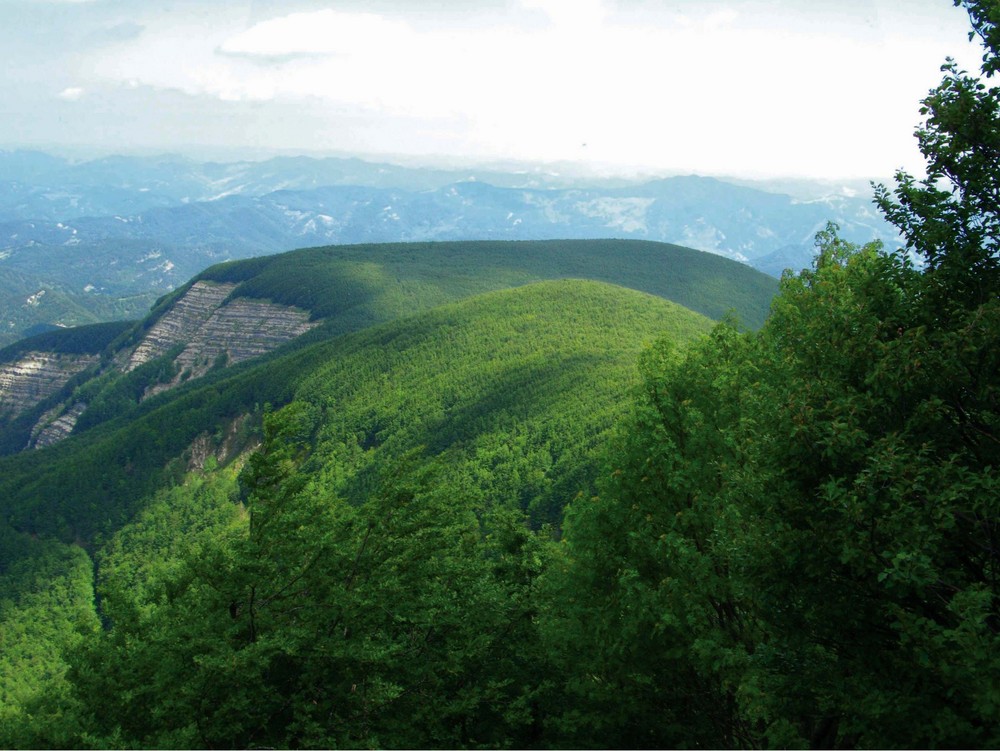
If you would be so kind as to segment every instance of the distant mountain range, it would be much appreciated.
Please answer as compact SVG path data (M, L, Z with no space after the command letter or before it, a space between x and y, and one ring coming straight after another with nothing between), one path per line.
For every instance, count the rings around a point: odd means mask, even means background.
M811 262L813 235L829 221L837 221L846 239L893 241L897 233L878 215L869 198L846 188L808 200L712 178L685 176L628 184L620 180L580 182L550 173L421 169L351 159L286 157L259 162L203 163L176 157L114 157L78 163L36 152L0 152L0 345L45 325L71 325L141 315L154 299L213 263L309 246L404 241L509 240L624 238L669 242L720 254L778 277L784 268L801 269Z

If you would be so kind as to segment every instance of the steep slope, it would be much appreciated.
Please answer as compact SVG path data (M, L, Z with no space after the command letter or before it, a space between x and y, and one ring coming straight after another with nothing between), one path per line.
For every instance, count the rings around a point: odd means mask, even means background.
M282 404L298 396L329 416L328 440L345 447L354 478L343 491L363 496L365 474L386 456L422 445L435 454L458 450L464 461L482 461L493 452L523 451L543 474L569 462L544 484L548 491L521 489L514 496L538 507L539 518L552 518L571 486L586 486L585 460L618 410L633 378L635 356L644 345L665 332L682 341L708 328L709 320L665 300L638 292L592 282L565 281L542 283L476 297L417 316L305 347L286 355L214 372L203 386L195 381L145 402L132 417L123 416L47 450L0 459L0 512L19 529L83 540L124 523L155 488L178 479L188 465L184 455L200 435L216 435L221 444L225 427L245 414L259 414L265 403ZM513 482L527 475L498 468L491 474Z
M176 358L178 378L203 375L221 357L224 362L234 364L266 353L306 332L316 324L310 322L309 313L300 309L245 297L228 300L237 285L198 281L189 287L170 308L145 334L137 347L129 354L123 370L129 372L167 353L175 347L184 347Z
M67 383L71 377L99 361L99 355L94 354L70 355L33 351L24 353L17 361L6 365L0 365L0 415L18 415L57 391Z
M236 285L198 281L163 301L152 315L139 324L103 324L47 334L21 341L0 352L0 452L47 447L69 436L83 416L85 424L92 425L117 412L191 378L201 377L210 370L260 356L316 326L307 312L288 306L246 298L228 300ZM76 346L66 344L76 337Z
M545 241L408 244L316 248L214 266L193 281L159 303L152 314L107 352L96 377L44 395L54 401L42 411L41 402L24 404L27 417L6 429L0 447L3 453L53 444L74 430L84 430L133 410L142 400L210 372L266 353L321 325L317 338L350 332L483 292L545 279L581 278L605 281L658 295L715 319L733 310L749 326L760 326L777 285L771 278L720 257L676 246L638 241Z
M223 466L259 445L262 409L294 401L305 418L311 491L323 498L345 498L360 505L403 464L438 466L438 487L467 513L525 512L535 525L559 521L564 503L593 486L603 442L636 379L636 355L648 343L664 334L681 343L709 329L710 320L656 296L595 282L564 280L532 284L480 295L417 315L214 372L145 401L138 409L47 449L0 459L0 592L7 598L0 608L0 636L18 649L0 661L0 738L14 745L38 743L2 735L9 727L37 727L25 709L35 701L52 702L66 689L63 649L75 649L95 629L93 587L126 587L137 597L159 598L158 579L188 556L191 545L206 543L223 529L245 525L234 466ZM95 582L89 553L96 554L102 578Z
M12 439L14 451L23 447L23 431L35 423L40 407L52 407L54 418L63 411L60 405L49 405L50 400L71 382L79 382L87 370L95 368L101 359L101 354L115 339L132 326L131 322L113 322L69 329L59 329L27 338L0 350L0 445L7 446Z

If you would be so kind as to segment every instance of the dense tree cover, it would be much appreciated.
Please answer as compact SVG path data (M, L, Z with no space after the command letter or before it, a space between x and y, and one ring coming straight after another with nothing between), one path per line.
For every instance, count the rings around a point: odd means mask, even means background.
M383 244L315 248L214 266L197 278L241 283L234 295L269 299L310 310L315 318L330 319L338 334L480 293L542 280L574 278L602 281L658 295L716 320L733 311L745 325L756 328L762 324L777 286L774 279L748 267L713 254L664 243L629 240L558 240L550 241L495 241Z
M76 422L73 433L80 434L109 420L139 417L147 388L175 376L171 361L177 352L125 374L120 369L124 357L198 280L239 284L231 296L270 300L304 309L324 324L283 348L283 352L487 292L549 279L576 278L599 280L655 294L717 319L731 310L752 328L761 325L777 281L748 267L711 254L662 243L608 240L594 241L418 243L316 248L219 264L156 301L148 316L133 325L112 324L104 328L71 329L31 340L33 344L61 351L103 352L102 363L79 374L56 393L18 416L0 418L0 456L17 453L29 445L36 423L52 408L84 403L88 409ZM0 353L0 361L25 351L30 342L23 341Z
M728 322L685 351L668 336L644 356L642 397L623 427L598 492L575 500L561 545L531 532L518 504L485 504L447 449L472 438L442 410L462 402L460 352L484 340L517 365L516 336L551 297L560 284L531 288L532 306L522 289L475 300L485 311L502 299L507 318L485 315L470 329L470 302L352 338L380 355L357 360L348 347L301 382L298 401L266 420L263 450L252 456L239 481L246 515L224 513L212 533L186 542L150 567L124 553L158 548L127 528L109 545L102 607L113 627L71 655L70 690L30 708L50 719L34 738L77 745L176 746L855 746L994 746L997 693L995 556L997 414L979 406L972 431L963 426L962 403L996 405L996 299L979 306L956 332L921 322L925 285L937 283L901 255L843 243L831 228L818 237L821 252L813 271L785 278L770 321L758 333L741 333ZM599 318L633 321L635 313L610 309L607 290L582 284L581 308L606 310ZM429 419L446 439L433 460L411 453ZM377 472L357 458L382 452ZM431 409L408 404L422 388ZM360 388L343 374L376 384L375 392ZM502 378L497 391L522 399Z
M566 525L565 563L553 570L560 594L549 616L565 635L561 657L568 670L582 654L586 671L573 689L581 702L564 720L580 744L668 745L862 747L996 747L1000 692L1000 550L995 536L1000 515L1000 319L997 196L1000 92L948 65L942 85L925 100L926 125L917 134L929 164L926 181L900 174L896 191L880 190L879 203L905 236L909 249L887 254L875 244L859 248L841 241L832 226L817 236L820 253L811 272L786 277L762 331L743 335L722 324L707 342L682 354L662 345L647 358L645 388L598 496L575 503ZM993 4L966 1L976 31L986 43L985 73L999 66Z
M556 619L572 619L584 632L567 645L567 660L585 653L591 676L578 690L591 718L606 718L613 707L618 719L583 730L583 737L612 744L626 726L635 745L969 746L994 747L998 694L997 503L997 383L1000 322L996 298L970 311L955 329L923 323L923 288L936 282L876 247L850 248L829 233L814 271L785 279L771 318L759 335L740 335L725 326L684 356L662 346L648 359L645 392L600 495L575 505L567 525L566 607L553 606Z
M240 522L241 508L233 503L237 493L235 471L222 470L208 476L192 475L185 484L158 492L136 520L98 547L94 562L79 548L46 543L50 548L81 559L75 569L64 565L50 552L46 558L36 551L22 550L18 567L11 567L4 579L17 592L33 584L38 591L28 590L33 600L23 596L0 614L0 633L22 628L20 643L8 642L7 664L0 664L4 684L21 688L21 695L11 696L6 725L0 725L0 738L5 747L57 747L114 745L112 738L105 741L87 736L81 706L70 687L81 682L73 675L68 682L66 655L89 649L101 638L96 622L98 612L105 626L135 627L164 596L165 587L186 558ZM61 592L70 578L84 595L71 602ZM101 590L96 601L93 584L95 567L100 573ZM33 580L22 575L25 569L38 572Z
M709 329L710 321L654 296L591 282L561 281L493 293L211 377L208 384L159 400L139 420L112 421L56 447L9 460L3 482L8 519L35 532L54 531L89 543L96 561L100 612L110 630L72 657L75 692L28 701L26 716L51 720L11 726L8 744L51 745L220 745L262 744L507 745L528 743L543 731L537 713L542 688L532 676L544 661L535 619L534 581L545 565L548 531L537 536L529 530L559 518L563 502L592 485L604 436L623 411L637 353L663 330L684 341ZM262 399L259 389L281 383L276 403L299 400L270 419L264 451L249 463L239 495L227 468L212 470L205 479L184 478L183 462L163 460L181 454L199 432L211 434L222 417ZM249 589L265 591L286 575L282 561L306 561L321 557L306 577L311 591L328 581L309 618L296 600L253 616L253 631L290 638L279 650L218 641L219 627L244 634L248 622L232 618ZM315 650L316 618L330 617L332 602L345 609L355 637ZM355 707L338 708L343 686L323 682L334 667L367 691ZM371 526L370 588L345 577ZM259 539L254 531L277 493L286 509ZM310 705L341 718L337 731L314 717L312 730L302 723ZM225 691L234 704L213 720L203 713ZM267 693L254 692L255 675L268 680L274 670L286 676ZM192 681L191 665L213 664L217 671ZM307 680L292 700L288 674ZM420 582L441 580L440 590L422 592ZM244 706L247 716L233 725L236 706ZM390 601L401 609L384 622ZM253 704L269 694L275 705ZM241 699L230 683L248 688ZM178 727L182 715L196 724Z
M105 322L63 329L56 329L23 339L0 350L0 362L7 362L26 352L32 351L51 352L66 354L99 354L113 341L135 323L130 321Z
M705 330L704 320L670 303L638 293L591 282L543 282L523 288L490 293L389 327L376 327L353 337L303 379L296 396L318 409L317 449L311 465L319 472L330 466L348 474L335 480L336 493L360 502L379 481L382 468L411 449L423 446L432 455L446 456L449 480L461 484L467 502L477 507L502 502L528 511L535 526L558 522L567 499L590 486L606 435L622 410L621 400L638 352L656 331L665 331L681 342Z
M0 526L0 619L0 738L5 747L33 746L29 738L34 725L59 726L70 691L64 654L78 647L86 637L93 638L100 627L95 613L91 560L81 548L50 541L34 541ZM46 708L33 711L27 708L44 701Z
M452 445L467 458L478 492L523 492L526 502L537 495L540 518L552 518L595 460L599 437L619 414L636 353L661 330L670 330L682 340L708 329L709 320L659 298L594 283L565 281L539 284L476 298L411 318L228 369L144 402L136 413L124 415L45 451L0 459L0 509L16 528L73 540L116 529L134 515L146 497L184 472L180 457L200 433L215 434L220 426L244 414L258 414L265 404L286 404L303 388L328 411L332 431L347 431L335 438L357 453L356 461L371 466L389 453L427 443L440 452ZM386 449L369 453L379 432L391 428L399 433ZM548 491L530 494L519 472L538 473L536 484ZM544 471L563 457L567 463L545 480ZM384 387L389 377L400 380L391 390Z
M490 294L275 358L266 367L285 368L289 404L263 418L262 445L241 467L212 468L160 492L144 512L92 539L103 628L95 632L84 550L1 530L0 636L16 646L0 667L33 676L0 696L0 745L219 747L688 747L996 747L1000 706L1000 316L994 142L1000 143L1000 93L948 65L943 84L925 100L927 125L918 133L931 175L922 182L900 174L896 191L881 190L878 201L903 232L908 249L844 243L832 225L817 236L819 254L812 270L784 277L770 317L759 331L744 332L728 320L686 347L701 324L653 298L592 283L548 283ZM622 419L602 470L591 442L620 415L615 404L646 330L674 328L645 352L633 410ZM969 0L964 4L985 46L984 73L1000 68L994 6ZM28 617L48 618L52 654L21 640ZM578 486L562 529L546 526ZM239 378L218 376L215 399ZM184 396L214 404L203 387ZM54 574L55 587L35 586Z
M265 443L239 477L248 518L245 524L219 526L201 542L183 541L188 553L168 570L122 559L131 542L116 542L109 556L112 567L103 590L103 608L115 625L73 658L71 676L75 689L63 727L71 727L70 745L181 747L309 746L320 747L510 745L530 733L533 657L530 590L544 563L544 546L507 510L477 516L456 487L440 482L436 464L402 459L389 479L360 506L343 502L302 472L312 425L311 407L296 402L265 421ZM141 586L134 586L135 568L148 572Z

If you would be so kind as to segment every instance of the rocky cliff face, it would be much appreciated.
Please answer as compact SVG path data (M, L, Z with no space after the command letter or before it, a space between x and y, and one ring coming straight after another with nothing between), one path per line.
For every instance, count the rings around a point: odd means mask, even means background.
M32 437L27 448L43 448L54 444L69 436L81 414L85 411L87 405L79 401L67 410L60 406L46 413L38 422L32 432Z
M176 375L171 381L146 388L145 397L170 389L185 381L200 377L214 367L232 365L264 354L304 333L319 323L310 321L308 311L255 299L239 298L225 302L237 285L197 282L153 325L134 349L115 355L116 368L127 373L183 344L184 348L174 361ZM0 369L0 410L22 411L60 389L71 376L99 359L97 355L86 357L53 355L49 353L31 353L18 362ZM29 447L49 446L68 436L86 407L83 403L67 403L43 416L34 427Z
M99 361L99 355L70 355L47 352L28 352L19 357L16 361L0 365L0 413L16 415L28 409L57 391L74 375Z
M217 308L191 339L176 361L182 373L188 369L193 377L202 375L222 356L226 356L226 364L234 364L266 353L304 333L317 324L309 322L309 313L296 308L278 305L264 301L240 298L224 306Z
M175 345L192 340L235 288L236 284L216 284L199 281L195 283L151 328L130 356L123 369L128 372L151 360L164 354Z
M224 364L233 364L261 355L302 334L317 324L309 321L309 315L306 311L261 300L238 298L225 304L225 300L237 285L196 282L150 330L132 353L124 367L127 372L165 353L178 344L186 343L186 347L176 359L179 379L203 376L222 356Z
M222 295L219 290L195 290L196 284L175 307L149 332L130 359L128 368L135 367L136 354L141 354L139 359L148 357L149 353L161 354L177 343L187 340L187 345L174 361L177 375L171 382L150 387L145 397L170 389L184 381L202 376L215 366L228 366L262 355L299 336L319 324L310 320L306 311L261 300L241 298L222 304L228 294ZM214 297L220 303L210 310L205 304ZM193 292L196 299L188 305L180 306ZM183 339L175 332L184 332ZM232 285L217 285L231 289Z
M218 464L225 464L240 456L244 456L260 447L260 436L249 429L251 421L249 415L241 415L228 423L214 435L204 433L198 436L184 454L188 471L204 470L211 459Z

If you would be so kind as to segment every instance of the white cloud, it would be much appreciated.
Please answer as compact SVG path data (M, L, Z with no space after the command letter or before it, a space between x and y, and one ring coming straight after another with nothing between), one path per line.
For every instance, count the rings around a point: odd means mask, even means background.
M577 159L709 172L767 172L839 174L887 172L913 157L911 133L919 100L937 80L940 61L955 49L921 31L912 38L884 34L876 40L814 27L804 30L722 6L653 15L609 13L603 0L521 0L502 23L458 30L441 23L408 24L407 17L325 10L287 14L241 28L230 25L146 26L141 41L127 42L93 61L95 74L129 86L143 85L234 102L272 102L294 114L296 101L319 102L338 112L356 112L368 123L378 116L396 124L380 130L396 139L370 145L387 152L421 152L451 140L449 150L459 154L553 160ZM546 21L523 24L525 13Z
M57 94L58 98L68 101L78 101L85 95L85 89L81 87L67 87Z
M359 54L373 46L382 50L391 49L398 43L410 44L414 33L404 25L370 13L347 13L326 9L321 11L293 14L259 23L247 30L225 40L219 50L229 54L269 57L287 57L305 55Z
M519 0L519 4L523 9L541 11L557 28L592 28L601 24L608 15L602 0Z
M736 22L739 17L739 13L732 9L724 9L710 13L705 20L704 25L707 30L712 31L731 26Z

